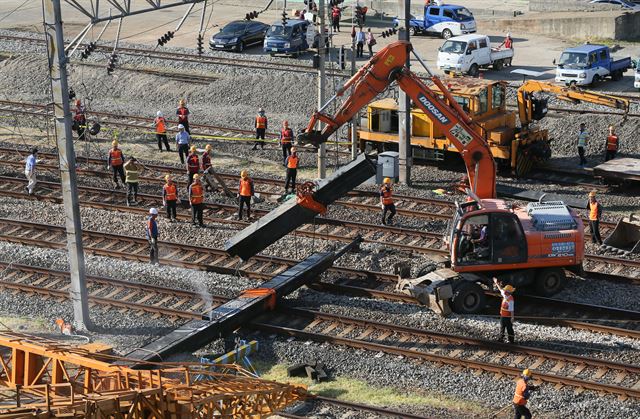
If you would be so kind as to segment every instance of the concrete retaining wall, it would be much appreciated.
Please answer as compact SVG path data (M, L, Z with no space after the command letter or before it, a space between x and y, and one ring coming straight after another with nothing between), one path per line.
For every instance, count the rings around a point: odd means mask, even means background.
M534 33L573 39L611 39L632 41L640 39L640 12L633 13L605 12L595 12L576 16L572 16L568 14L558 14L561 16L554 16L549 13L536 16L530 14L513 19L496 19L489 22L494 29L508 30L516 34L520 32L529 33Z
M620 7L612 5L599 4L597 5L588 3L588 0L529 0L529 11L548 12L571 11L591 11L614 10L619 10Z

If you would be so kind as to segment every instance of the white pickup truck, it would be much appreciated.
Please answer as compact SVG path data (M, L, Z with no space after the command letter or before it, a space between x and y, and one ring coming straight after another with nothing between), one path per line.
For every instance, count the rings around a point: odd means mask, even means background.
M634 87L640 89L640 59L638 59L636 66L634 83Z
M511 63L514 53L513 49L501 49L491 47L489 36L483 35L475 35L471 34L449 38L438 50L437 67L447 73L468 74L473 77L477 76L481 67L486 67L491 66L496 70L500 70L505 66L511 65Z

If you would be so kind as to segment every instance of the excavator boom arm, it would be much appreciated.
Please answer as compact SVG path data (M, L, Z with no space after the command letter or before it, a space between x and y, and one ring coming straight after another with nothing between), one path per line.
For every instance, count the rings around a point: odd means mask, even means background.
M471 188L479 198L496 198L496 169L495 162L486 141L470 126L472 120L460 107L448 90L436 76L430 78L444 96L445 100L426 85L404 65L411 50L411 44L406 41L398 41L382 49L339 90L335 97L341 96L348 88L353 87L353 91L344 101L334 116L329 116L318 110L311 119L306 131L298 136L298 142L318 145L327 141L330 135L349 120L395 80L398 84L424 112L436 126L442 130L461 155L465 163ZM314 130L316 124L321 121L327 125L319 132Z
M623 110L625 117L629 110L629 100L611 95L575 88L560 86L554 84L532 80L524 83L518 90L518 101L519 117L522 125L525 126L529 124L534 120L533 115L532 94L538 92L552 93L559 99L575 103L586 102Z

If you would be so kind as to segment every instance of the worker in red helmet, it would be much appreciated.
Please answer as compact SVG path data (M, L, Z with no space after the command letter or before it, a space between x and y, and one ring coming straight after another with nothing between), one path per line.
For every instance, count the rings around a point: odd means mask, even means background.
M82 101L79 99L75 100L74 119L73 125L77 132L79 140L85 140L86 123L87 125L86 119L85 108L82 104Z
M502 301L500 307L500 335L497 341L503 342L505 329L506 329L509 343L513 344L515 336L513 327L514 317L514 299L512 294L515 290L514 286L508 285L502 287L497 278L493 278L495 284L500 292L502 297Z
M380 191L380 202L382 210L382 224L384 225L393 224L393 218L396 214L396 210L393 198L393 192L391 183L391 179L387 177L388 178L384 178L383 184ZM387 213L390 215L387 218Z

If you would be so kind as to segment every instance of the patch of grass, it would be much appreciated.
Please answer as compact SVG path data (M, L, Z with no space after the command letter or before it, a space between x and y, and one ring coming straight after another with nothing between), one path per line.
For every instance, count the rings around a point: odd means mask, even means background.
M52 325L47 322L47 320L40 318L30 318L14 316L10 317L4 316L0 318L0 327L10 329L15 331L28 332L38 332L49 331L52 329Z
M344 401L384 407L407 406L428 406L441 409L446 409L478 415L490 414L491 411L475 403L464 400L458 399L421 389L401 389L390 387L375 387L362 380L345 377L337 377L329 381L318 383L307 378L287 376L287 367L281 364L274 365L260 362L254 364L263 379L294 384L305 385L312 394L336 399Z

